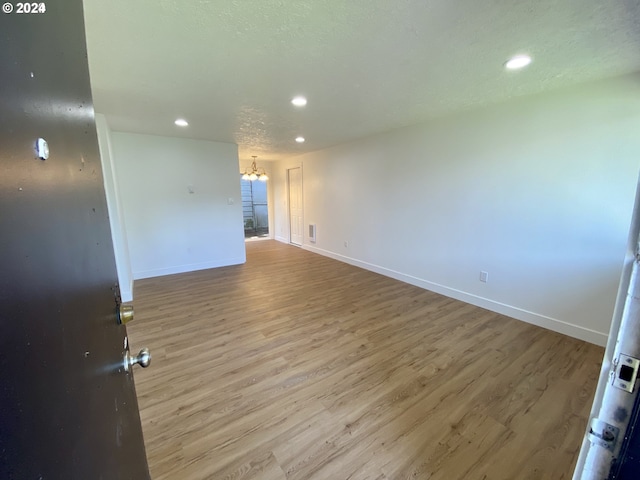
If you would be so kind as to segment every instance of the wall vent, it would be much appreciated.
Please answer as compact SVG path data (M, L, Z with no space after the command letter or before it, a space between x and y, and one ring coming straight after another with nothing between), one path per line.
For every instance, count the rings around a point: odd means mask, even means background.
M310 242L315 243L316 243L316 224L309 224L308 229L308 234Z

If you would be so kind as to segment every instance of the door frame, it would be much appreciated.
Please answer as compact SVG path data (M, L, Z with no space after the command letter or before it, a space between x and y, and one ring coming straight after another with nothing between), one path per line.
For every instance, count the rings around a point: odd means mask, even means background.
M637 414L640 400L638 393L640 387L636 377L630 392L620 389L625 383L618 380L623 378L622 368L627 356L640 360L640 180L637 185L635 201L623 267L609 335L605 351L598 383L580 453L572 480L600 480L604 478L618 478L624 480L625 476L618 476L620 468L628 459L627 447L632 439L632 435L637 435L636 427L639 421ZM636 455L635 463L631 463L630 469L639 468Z

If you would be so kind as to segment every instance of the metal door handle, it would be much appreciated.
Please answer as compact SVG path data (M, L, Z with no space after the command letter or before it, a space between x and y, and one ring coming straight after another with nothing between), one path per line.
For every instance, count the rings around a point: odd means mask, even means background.
M148 348L143 348L138 354L137 356L132 356L129 351L126 351L124 357L124 365L125 371L129 371L135 364L139 364L140 366L144 368L148 367L151 361L151 356L150 352Z

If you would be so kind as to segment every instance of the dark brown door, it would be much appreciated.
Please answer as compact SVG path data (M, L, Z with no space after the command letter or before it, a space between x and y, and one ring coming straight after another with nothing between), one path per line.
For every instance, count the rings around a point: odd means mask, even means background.
M128 347L126 327L117 324L117 278L96 136L87 61L81 0L46 1L43 13L17 13L18 4L12 1L13 13L0 13L0 479L59 479L145 479L149 476L132 373L123 369L123 357ZM50 153L46 160L38 158L35 146L39 137L47 140Z

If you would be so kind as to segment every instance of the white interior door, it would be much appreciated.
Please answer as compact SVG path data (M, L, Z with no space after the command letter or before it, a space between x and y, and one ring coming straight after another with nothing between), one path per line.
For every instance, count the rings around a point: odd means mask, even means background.
M290 243L301 246L303 241L303 219L302 196L302 180L301 167L288 169L289 212L290 228Z

